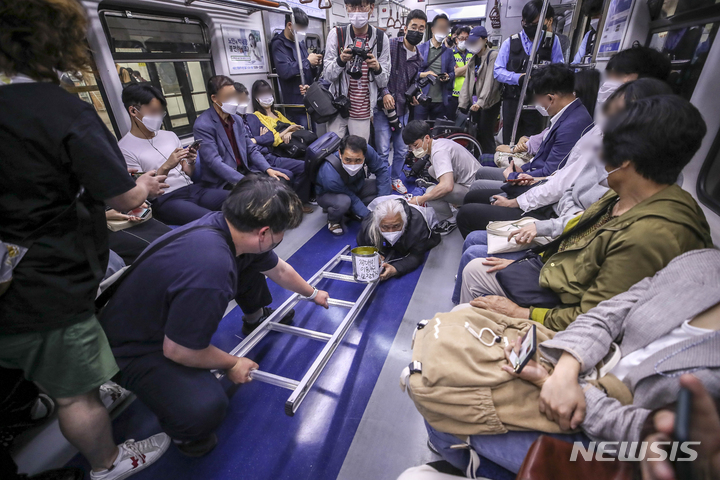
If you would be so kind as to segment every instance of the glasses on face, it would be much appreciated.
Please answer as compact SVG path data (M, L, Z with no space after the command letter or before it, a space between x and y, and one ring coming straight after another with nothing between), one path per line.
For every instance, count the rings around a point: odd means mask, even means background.
M359 12L369 12L373 6L369 5L346 5L346 11L350 13Z

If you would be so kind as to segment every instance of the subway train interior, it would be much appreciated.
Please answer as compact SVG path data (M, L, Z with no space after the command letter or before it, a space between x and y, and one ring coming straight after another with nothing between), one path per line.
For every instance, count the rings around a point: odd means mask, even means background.
M55 154L11 125L72 110L93 116L76 138L108 143L75 163L68 152L84 146L62 143L61 160L47 160L74 181L60 196L73 211L83 192L67 196L68 188L84 187L97 201L108 199L106 235L130 234L147 217L162 230L144 243L168 238L194 220L148 194L130 207L111 186L115 157L131 172L128 191L154 175L139 158L148 146L175 163L164 171L171 189L204 185L209 169L221 198L212 208L204 192L186 201L209 210L227 233L226 242L211 243L220 227L201 227L138 257L148 262L104 278L113 296L93 318L106 351L115 353L119 366L83 395L107 410L82 419L62 385L46 388L41 362L58 361L94 347L55 337L49 327L28 328L21 300L28 277L40 282L36 302L55 302L59 294L42 289L73 281L77 272L54 270L60 282L43 284L22 263L53 262L42 234L31 233L50 219L10 226L29 210L36 185L54 184L44 166L36 176L22 177L22 161L0 157L0 240L9 247L0 293L0 479L331 480L451 479L720 478L720 4L713 0L0 0L0 137L8 151ZM91 72L59 71L59 82L33 78L35 59L15 60L24 17L36 23L45 9L80 9L86 20L81 38L89 52ZM653 416L662 406L678 410L664 439L699 443L690 467L664 451L658 463L643 454L632 461L598 462L597 441L611 443L604 455L612 461L626 443L662 430ZM246 283L269 298L260 309L241 308L233 292L218 318L206 283L194 301L179 290L201 281ZM203 384L161 375L116 352L130 352L118 338L133 338L138 352L159 339L156 361L203 374ZM280 188L254 182L273 177L288 186L260 202L285 205L272 219L255 208L252 188ZM669 64L659 79L626 63L650 61L637 56L621 61L622 52L648 48ZM302 173L270 160L285 155L305 170L309 194L299 216L297 196L288 193ZM529 203L547 209L537 222L554 222L552 232L517 219L528 210L516 199L546 188ZM28 96L33 82L58 84L66 100L42 104ZM335 100L332 119L320 119L309 97L346 96L350 119ZM542 303L510 291L528 276L514 259L539 259L524 295L542 296ZM239 259L202 277L213 246ZM574 369L573 387L581 388L569 407L559 374ZM119 448L108 464L97 451L109 432ZM26 129L53 141L70 124ZM215 425L197 440L191 432L195 414ZM11 263L13 245L32 238L24 261ZM140 135L172 132L169 150ZM477 203L485 210L468 209L467 194L492 191ZM406 96L422 71L434 82ZM19 342L30 334L44 342L30 353ZM617 397L601 381L609 376L624 389ZM571 166L598 161L605 175ZM367 177L362 189L351 185L359 167ZM189 246L182 258L170 260L168 249ZM516 217L492 217L489 209L520 212ZM84 363L116 360L82 352ZM324 184L329 171L342 187L335 191ZM500 62L508 62L505 85L497 78ZM107 251L79 265L107 262ZM575 201L569 219L558 205ZM269 147L259 148L259 138L271 131ZM169 317L184 315L185 323L171 327ZM34 391L22 406L12 396ZM487 265L494 252L514 252ZM227 365L228 358L248 358L247 364ZM131 264L126 255L112 255L123 267ZM72 175L96 162L95 173ZM200 351L223 361L199 361ZM396 127L391 110L405 110ZM591 79L581 96L578 78ZM357 47L338 50L338 40ZM28 33L42 43L42 30ZM69 365L53 371L61 379Z

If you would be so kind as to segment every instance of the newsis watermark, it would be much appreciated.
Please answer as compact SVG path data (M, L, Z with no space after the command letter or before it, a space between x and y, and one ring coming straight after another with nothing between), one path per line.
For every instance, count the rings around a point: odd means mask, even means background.
M586 461L617 461L643 461L649 453L653 454L647 461L664 461L669 460L673 462L695 461L699 455L691 446L700 444L699 440L694 442L689 441L685 442L669 441L647 442L608 441L598 442L592 441L587 447L581 442L574 442L570 458L571 462L577 461L578 455Z

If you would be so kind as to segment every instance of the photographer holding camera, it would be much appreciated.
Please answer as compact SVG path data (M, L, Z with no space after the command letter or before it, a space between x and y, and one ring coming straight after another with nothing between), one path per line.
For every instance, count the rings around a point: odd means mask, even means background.
M414 108L414 120L434 120L439 117L446 116L455 77L455 60L452 48L448 48L445 41L450 31L449 18L444 14L436 16L431 23L432 38L418 47L419 52L423 59L423 71L420 75L421 81L428 82L420 86L424 95L429 98L429 102L425 103L418 97L420 104Z
M391 173L392 189L404 195L407 191L400 177L407 149L402 139L402 127L408 124L409 110L409 104L417 105L417 100L411 95L407 100L405 94L409 87L416 82L422 61L416 46L421 42L426 25L426 14L421 10L416 9L410 12L407 17L407 31L404 37L397 37L390 40L389 44L391 63L394 73L389 79L387 87L382 90L374 113L375 145L379 156L385 165L389 166L390 143L392 142L394 152Z
M391 67L389 41L385 33L368 25L376 0L344 0L350 24L346 27L334 27L327 36L325 52L323 78L331 83L330 92L336 99L336 103L344 103L348 106L327 124L328 131L334 132L342 139L347 133L369 139L372 114L376 105L379 90L387 86Z

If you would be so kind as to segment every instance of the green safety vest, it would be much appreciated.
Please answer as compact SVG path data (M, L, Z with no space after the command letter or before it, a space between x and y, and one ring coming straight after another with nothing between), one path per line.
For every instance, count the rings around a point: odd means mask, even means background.
M466 50L463 54L456 48L454 50L454 54L455 62L457 67L462 67L466 65L470 58L474 55ZM466 76L457 77L456 75L454 82L453 91L453 97L459 97L460 91L464 83Z

